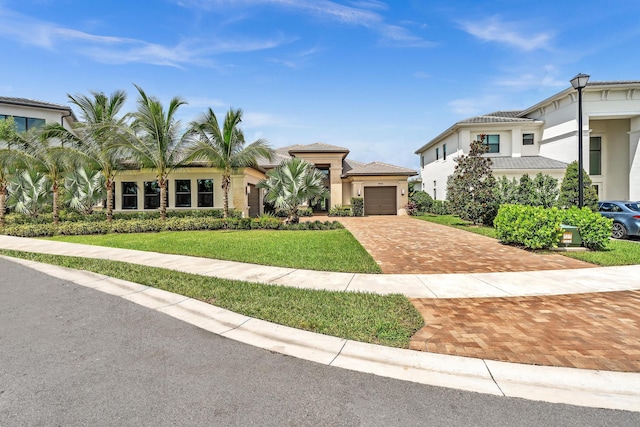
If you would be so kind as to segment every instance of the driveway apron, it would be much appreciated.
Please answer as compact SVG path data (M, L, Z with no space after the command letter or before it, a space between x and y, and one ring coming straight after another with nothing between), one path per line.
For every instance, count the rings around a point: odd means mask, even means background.
M340 222L346 227L378 263L385 274L434 274L508 272L585 268L593 268L592 264L555 254L541 255L499 243L497 240L473 233L405 216L373 216L356 218L339 218Z

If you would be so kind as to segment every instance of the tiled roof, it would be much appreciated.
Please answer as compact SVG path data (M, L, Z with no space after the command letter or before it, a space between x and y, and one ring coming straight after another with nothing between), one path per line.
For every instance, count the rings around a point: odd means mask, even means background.
M343 171L343 176L381 175L397 175L410 176L417 175L417 171L401 167L380 162L373 162L365 164L357 162L353 165L354 167L348 171Z
M456 123L456 125L463 124L488 123L499 123L518 122L522 122L535 121L529 118L523 117L518 117L515 115L521 113L518 111L514 111L512 112L498 112L506 115L498 115L498 113L492 113L485 115L477 116L462 120Z
M328 152L345 153L349 153L349 149L345 148L322 143L312 143L314 144L300 145L295 145L287 147L289 152L293 153L298 152Z
M567 163L540 156L526 156L522 157L491 157L492 163L492 169L496 169L500 170L507 169L531 169L535 170L558 169L564 169L567 167Z

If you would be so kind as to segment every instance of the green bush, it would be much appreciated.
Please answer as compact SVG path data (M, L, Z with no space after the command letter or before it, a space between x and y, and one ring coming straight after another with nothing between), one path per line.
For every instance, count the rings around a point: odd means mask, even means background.
M155 232L163 231L163 221L159 219L131 219L127 220L119 219L111 222L111 231L115 233L132 233Z
M352 210L350 206L346 206L336 205L329 210L328 215L328 216L345 217L349 217L353 216Z
M448 215L452 214L452 213L449 202L445 200L434 200L428 212L433 214L440 215Z
M583 207L583 209L579 209L574 206L568 209L562 210L560 216L562 224L578 227L581 238L583 242L583 246L593 250L605 250L609 242L612 230L613 220L605 217L587 207Z
M415 202L415 208L419 213L428 212L431 208L434 201L432 197L427 193L423 191L414 191L409 198L410 202Z
M351 204L353 216L357 217L361 217L364 216L364 201L362 197L352 197L351 200Z
M77 222L68 222L60 223L55 229L55 234L64 235L81 235L104 234L108 233L111 229L111 226L105 222L83 221L79 221Z
M502 205L499 210L494 222L497 238L504 243L521 245L529 249L546 249L557 246L562 232L560 227L561 215L557 208L546 209L539 206L513 205Z
M51 224L14 224L16 225L5 226L2 232L7 235L21 237L47 237L55 235L55 227Z

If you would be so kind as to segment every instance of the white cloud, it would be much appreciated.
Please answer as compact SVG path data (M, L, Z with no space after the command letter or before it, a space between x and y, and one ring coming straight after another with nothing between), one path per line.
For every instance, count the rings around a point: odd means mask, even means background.
M0 8L0 36L22 43L52 50L62 49L74 51L102 63L144 63L177 67L193 64L207 66L213 66L211 55L227 52L243 52L270 49L289 42L282 37L260 40L243 40L237 38L233 40L202 40L188 39L171 46L136 39L92 34L38 20Z
M548 48L553 36L550 32L540 32L532 34L518 31L517 29L524 28L522 24L514 22L505 22L496 16L488 18L489 19L461 22L460 24L463 30L483 41L500 43L510 45L526 51L530 51Z
M348 6L327 0L235 0L233 5L270 5L299 10L317 16L341 22L346 24L365 27L380 34L386 42L394 42L406 47L431 47L433 43L413 34L406 28L386 23L384 17L373 10L387 10L386 5L378 0L372 0L351 2L353 6ZM208 10L221 7L230 7L226 0L179 0L178 4L185 7L194 7Z
M562 78L558 78L558 72L557 67L550 65L545 65L539 70L535 70L535 67L527 67L527 71L523 71L517 70L510 72L508 76L502 77L495 80L495 85L509 88L514 90L521 91L540 88L560 88L568 86L568 80Z
M466 117L477 116L475 115L486 114L495 110L504 109L504 105L500 106L502 101L500 97L492 95L478 98L462 98L454 100L447 104L453 113Z

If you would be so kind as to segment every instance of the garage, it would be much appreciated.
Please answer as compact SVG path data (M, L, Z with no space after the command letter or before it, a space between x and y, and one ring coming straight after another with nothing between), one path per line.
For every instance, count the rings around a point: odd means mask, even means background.
M397 215L397 196L396 198L397 191L397 187L393 186L387 186L383 187L364 187L364 215Z

